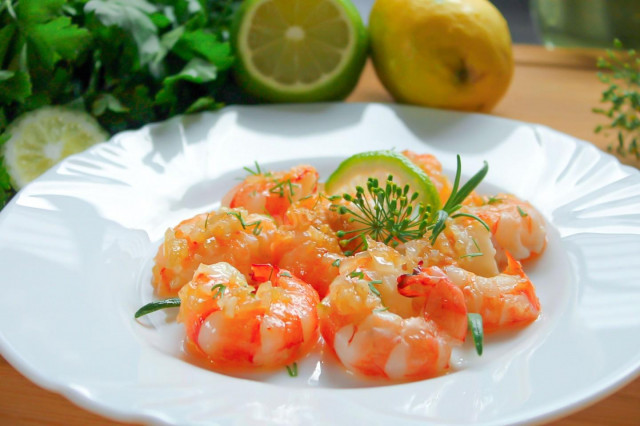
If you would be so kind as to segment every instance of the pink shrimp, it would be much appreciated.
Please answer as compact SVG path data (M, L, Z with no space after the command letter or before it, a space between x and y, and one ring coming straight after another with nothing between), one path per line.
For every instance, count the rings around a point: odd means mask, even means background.
M251 263L268 263L272 256L271 245L276 229L275 221L267 216L247 213L244 209L222 209L218 212L203 213L183 221L175 227L166 231L165 238L156 255L153 270L152 284L160 297L175 296L182 286L191 280L196 269L201 263L210 264L224 261L233 264L249 279Z
M535 292L535 288L524 272L520 263L507 253L508 265L501 274L488 278L477 275L454 265L444 267L444 271L454 284L462 290L468 311L472 313L478 313L482 316L484 329L489 332L509 328L523 326L537 319L540 311L540 304Z
M505 251L509 252L516 260L526 261L539 255L543 252L546 246L546 233L544 217L529 203L509 194L499 194L492 197L485 197L482 205L469 207L468 212L475 214L486 222L489 226L494 238L498 259L503 266L506 262Z
M273 241L273 262L279 266L288 270L313 286L322 298L327 292L329 285L338 274L338 264L344 256L335 233L326 222L326 215L328 211L327 199L315 194L308 198L292 204L286 213L283 224L279 228L276 237Z
M348 370L365 376L399 380L411 380L432 377L448 369L452 345L461 343L465 338L467 327L467 320L463 294L438 267L416 269L411 273L405 274L406 260L393 249L383 244L371 241L368 250L345 259L340 266L340 275L330 286L328 295L324 298L318 308L322 336L340 361Z
M307 354L318 342L318 321L316 308L319 300L317 294L310 285L292 276L289 272L270 265L252 265L253 278L258 284L257 290L248 284L243 274L227 263L222 262L212 265L201 265L196 271L192 280L179 291L181 302L178 320L185 325L187 340L187 348L193 353L210 361L214 369L223 370L254 368L269 369L289 365Z
M230 208L243 207L252 213L267 214L273 217L277 222L281 223L288 208L294 202L317 192L318 188L318 174L314 167L304 165L294 167L287 171L257 173L250 175L242 182L230 191L223 199L223 204L227 203Z

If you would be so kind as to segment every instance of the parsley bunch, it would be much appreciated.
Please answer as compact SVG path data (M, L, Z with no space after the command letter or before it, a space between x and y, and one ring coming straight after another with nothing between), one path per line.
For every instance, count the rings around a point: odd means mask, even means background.
M234 62L228 38L230 21L241 0L1 0L0 6L0 144L7 139L6 131L8 124L22 113L47 105L66 105L88 111L111 133L166 119L172 115L217 109L225 102L249 101L229 79L229 70ZM5 170L0 163L0 208L12 193Z
M612 130L617 131L617 144L615 151L623 157L629 154L634 155L636 159L640 159L640 60L635 50L631 49L624 52L615 53L611 50L607 50L605 58L599 58L597 65L601 69L609 72L598 72L598 78L604 83L609 85L608 89L603 92L601 102L609 104L608 108L594 108L593 112L604 115L611 120L609 124L596 126L595 132L599 133L604 130ZM619 40L615 40L614 47L620 51L623 47ZM609 146L609 150L613 151L613 146Z

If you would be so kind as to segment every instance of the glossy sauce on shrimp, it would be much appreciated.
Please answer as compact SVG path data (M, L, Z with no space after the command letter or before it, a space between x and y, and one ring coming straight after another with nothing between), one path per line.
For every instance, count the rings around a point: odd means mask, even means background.
M215 369L221 370L239 368L267 368L283 367L303 357L317 344L318 338L316 306L319 300L317 294L310 285L296 278L289 272L267 264L252 265L252 276L258 284L256 288L248 284L243 274L228 263L222 262L211 265L200 265L189 283L181 289L179 295L181 302L178 320L185 325L188 349L194 353L209 360Z
M452 348L463 343L468 333L468 313L480 313L486 332L524 326L538 319L541 307L532 283L519 263L541 254L547 244L544 217L530 204L512 195L480 196L470 189L457 201L455 213L445 215L437 234L431 235L436 225L422 226L422 233L393 234L385 243L372 240L365 230L374 228L365 219L382 211L375 198L392 197L390 192L373 194L366 203L372 209L355 219L353 198L325 195L314 167L304 165L278 172L264 172L257 168L226 195L219 211L197 215L168 230L155 258L153 285L160 296L180 295L179 321L185 325L187 349L210 362L215 370L276 368L291 364L313 350L319 339L349 372L361 376L399 381L424 379L448 372ZM457 182L452 185L435 156L404 151L404 155L431 178L443 202L458 191ZM388 203L386 208L397 209L410 197L405 190ZM409 209L400 220L414 220ZM381 216L393 221L394 215L383 211ZM383 220L374 226L388 226Z

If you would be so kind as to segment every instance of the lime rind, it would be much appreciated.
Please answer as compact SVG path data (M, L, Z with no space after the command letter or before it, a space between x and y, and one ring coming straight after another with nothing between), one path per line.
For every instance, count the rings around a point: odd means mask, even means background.
M368 32L357 9L350 0L329 0L339 10L341 18L348 26L350 35L350 42L342 54L342 58L337 67L316 81L309 84L301 84L297 83L288 85L282 84L271 78L265 76L252 65L250 50L248 46L248 30L256 10L267 0L250 0L243 2L232 24L231 31L231 43L236 56L235 70L235 77L241 87L248 93L260 99L273 102L308 102L335 101L343 99L353 90L358 81L364 67L368 54L369 39Z
M4 164L10 176L12 186L18 190L25 186L34 179L67 156L80 152L97 143L105 141L108 137L108 133L101 127L93 117L83 111L72 110L58 106L42 107L18 117L5 131L9 136L3 147Z
M394 182L400 186L408 184L411 192L419 193L418 201L425 206L431 206L433 212L441 209L441 201L435 186L427 174L403 155L394 151L383 150L365 152L354 155L344 160L325 182L325 191L330 195L341 195L345 193L354 194L356 186L366 187L368 178L375 178L382 182L386 181L389 175L393 176Z

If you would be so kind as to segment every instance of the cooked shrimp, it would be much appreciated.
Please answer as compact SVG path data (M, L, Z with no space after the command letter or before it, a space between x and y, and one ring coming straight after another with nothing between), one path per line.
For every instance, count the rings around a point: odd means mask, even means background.
M266 216L248 213L243 209L230 209L222 208L219 212L203 213L183 221L175 227L166 231L165 238L156 255L153 270L152 284L160 297L175 296L182 286L190 281L196 268L202 263L209 264L223 261L231 263L247 277L249 277L251 263L268 263L272 258L271 245L276 228L274 220Z
M287 171L260 173L251 174L224 197L224 202L228 202L230 208L241 207L247 209L250 213L267 214L273 217L279 224L282 220L285 213L292 203L317 192L318 186L318 174L314 167L304 165L294 167Z
M314 287L322 298L327 292L329 285L338 274L338 265L344 257L336 235L326 222L325 216L328 209L327 200L316 194L304 200L292 204L286 213L283 226L281 225L273 242L273 262L282 268L287 269L297 276Z
M501 329L525 325L533 321L538 317L540 310L540 304L535 292L534 286L524 272L519 262L512 257L507 252L508 264L504 272L494 277L487 278L472 273L454 265L444 267L444 271L454 284L462 290L468 312L481 314L483 321L484 331L493 331Z
M418 154L412 151L406 150L401 153L408 158L413 163L422 169L429 177L435 186L442 201L446 201L451 193L452 185L447 176L442 173L442 165L438 159L432 154Z
M546 232L544 219L540 213L529 203L509 194L500 194L492 197L485 197L482 206L468 207L468 211L483 219L489 226L494 238L498 258L501 264L506 263L505 251L510 253L515 259L525 261L542 253L546 246Z
M260 284L256 289L248 284L243 274L226 262L199 266L190 282L179 291L181 302L178 320L185 325L188 349L212 362L214 368L223 370L248 367L271 368L284 366L292 363L307 354L318 342L318 322L316 310L319 298L311 286L296 278L287 271L268 265L252 265L253 279Z
M433 154L418 154L408 150L406 150L401 153L419 167L427 174L437 189L441 202L444 204L451 194L453 185L447 176L443 172L441 163ZM481 203L482 199L474 190L463 202L465 204L477 204Z
M500 271L495 257L496 253L492 240L492 235L478 220L463 216L453 219L448 219L444 231L438 235L434 245L430 243L429 236L421 239L410 241L397 248L415 263L422 260L429 265L434 265L442 267L453 264L479 275L487 277L496 276Z
M467 318L463 294L438 267L405 271L407 267L405 259L393 249L383 244L370 241L369 249L343 261L340 268L340 276L331 284L328 294L318 307L322 335L339 360L349 371L367 376L399 380L417 379L431 377L443 372L448 368L452 344L459 344L464 340L467 328Z

